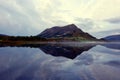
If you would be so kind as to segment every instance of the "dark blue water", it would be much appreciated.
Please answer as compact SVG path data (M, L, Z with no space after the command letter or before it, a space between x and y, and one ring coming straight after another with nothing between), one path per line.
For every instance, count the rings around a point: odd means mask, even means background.
M116 44L115 45L111 44L107 45L99 45L82 46L75 47L77 46L68 46L50 45L34 46L33 48L27 47L1 47L0 50L0 80L120 80L120 45Z

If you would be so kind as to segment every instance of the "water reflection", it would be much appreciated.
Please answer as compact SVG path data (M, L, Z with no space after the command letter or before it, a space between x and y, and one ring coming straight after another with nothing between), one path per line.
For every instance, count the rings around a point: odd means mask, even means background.
M108 43L101 45L104 46L108 48L120 50L120 43Z
M64 44L65 45L57 44L24 44L26 45L17 46L18 47L27 47L34 48L38 48L44 52L44 53L49 54L53 56L58 57L60 56L65 57L70 59L74 59L75 58L79 55L85 51L87 51L94 47L95 46L97 45L95 44L81 44L76 46L75 44L74 44L67 46ZM4 47L9 46L9 45L8 45L4 46L6 45L1 45L1 47ZM10 45L11 47L14 47L16 45Z
M25 45L17 47L1 47L0 50L0 80L120 80L120 75L119 77L120 71L120 50L118 47L117 49L111 48L109 49L108 47L101 45L97 45L77 46L71 47L73 46L52 45L49 44L45 45ZM46 54L50 54L51 55L46 55Z
M86 47L70 47L64 46L50 45L46 45L42 46L39 48L47 54L49 54L53 56L62 56L68 58L73 59L85 51L87 51L93 47L93 45L89 45Z

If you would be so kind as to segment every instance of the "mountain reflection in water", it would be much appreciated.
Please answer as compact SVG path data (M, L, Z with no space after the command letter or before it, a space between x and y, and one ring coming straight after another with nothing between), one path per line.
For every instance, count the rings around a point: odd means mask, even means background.
M16 47L27 47L34 48L38 48L44 52L44 53L49 54L53 56L58 57L60 56L65 57L70 59L74 59L75 58L79 55L85 51L87 51L94 47L95 46L97 45L95 44L85 44L81 43L83 44L79 43L81 44L77 43L70 43L72 44L69 43L65 44L67 43L64 43L60 44L27 44L19 46ZM1 47L3 47L2 44ZM10 46L8 45L7 45L5 46ZM13 46L12 46L10 47L15 47Z
M5 45L0 47L0 80L120 80L120 75L119 77L120 71L120 46L118 43L116 48L116 42L113 46L113 44L107 44L109 43L105 44L98 44L100 45L94 44L88 44L82 45L80 44L76 45L70 44L68 47L65 43L65 45L55 44L46 44L40 45L36 44L28 45L16 46L8 47L11 45ZM48 54L50 55L45 55Z
M39 48L47 54L49 54L53 56L62 56L68 58L73 59L85 51L87 51L93 47L93 45L89 45L86 47L69 47L63 46L49 45L44 45L46 46L42 46Z

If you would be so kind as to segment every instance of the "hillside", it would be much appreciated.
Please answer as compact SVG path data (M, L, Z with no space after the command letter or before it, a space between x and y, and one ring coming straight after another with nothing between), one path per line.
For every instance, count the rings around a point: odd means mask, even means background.
M75 40L79 39L82 40L80 39L85 40L96 40L96 38L91 35L90 34L85 32L80 29L75 25L74 24L70 24L70 25L63 26L59 27L61 26L56 26L45 30L39 34L37 36L45 38L58 38L71 39Z
M103 39L109 41L120 41L120 35L110 35L112 36L108 36L101 39Z

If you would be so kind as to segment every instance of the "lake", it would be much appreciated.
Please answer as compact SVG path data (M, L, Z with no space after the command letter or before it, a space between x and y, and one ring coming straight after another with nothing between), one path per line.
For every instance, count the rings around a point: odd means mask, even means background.
M36 44L32 45L25 45L17 47L13 46L12 47L8 46L1 46L0 49L0 80L120 80L120 43L118 42L116 43L94 44L93 43L89 44L85 43L79 43L59 44L44 44L40 45Z

